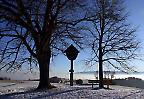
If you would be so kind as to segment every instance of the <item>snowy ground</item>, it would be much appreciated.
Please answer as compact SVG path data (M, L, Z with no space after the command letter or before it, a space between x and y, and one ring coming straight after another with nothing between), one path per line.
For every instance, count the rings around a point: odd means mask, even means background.
M36 91L34 90L36 87L38 83L39 82L30 82L26 81L28 82L14 83L1 83L0 81L0 99L144 99L144 89L132 88L132 87L114 86L115 85L109 87L112 89L98 89L97 85L95 85L95 89L92 89L90 85L83 85L81 86L75 85L72 87L68 86L70 85L58 84L53 84L58 87L50 90L40 90Z

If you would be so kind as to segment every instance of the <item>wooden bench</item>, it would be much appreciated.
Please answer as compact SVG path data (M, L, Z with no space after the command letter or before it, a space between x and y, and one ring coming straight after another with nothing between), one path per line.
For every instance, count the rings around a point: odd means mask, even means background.
M109 85L112 84L112 80L110 79L104 79L103 82L104 85L107 85L107 88L109 88ZM88 80L88 83L92 83L92 89L93 87L94 83L99 83L99 80Z
M94 84L95 83L99 83L99 80L88 80L88 83L92 83L92 89Z

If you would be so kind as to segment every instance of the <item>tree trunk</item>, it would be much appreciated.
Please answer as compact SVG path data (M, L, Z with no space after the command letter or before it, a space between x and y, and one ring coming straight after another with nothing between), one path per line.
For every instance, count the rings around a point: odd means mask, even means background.
M41 51L38 56L39 69L40 73L40 79L38 87L38 89L42 89L45 88L50 89L54 87L52 86L51 86L49 78L49 68L51 55L51 51L50 50L48 51L44 52L46 51Z
M99 46L99 86L100 88L104 88L103 83L103 63L102 56L103 58L102 47L102 36L100 37Z
M105 87L103 85L103 69L102 62L102 58L100 56L99 61L99 87L101 88Z

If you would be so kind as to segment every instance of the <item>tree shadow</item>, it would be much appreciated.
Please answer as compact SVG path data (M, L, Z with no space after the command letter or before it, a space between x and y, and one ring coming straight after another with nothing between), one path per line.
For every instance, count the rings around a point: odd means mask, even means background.
M114 89L103 87L105 88L96 87L94 88L92 88L92 90L96 90L103 89L109 90L113 90Z
M37 99L41 98L48 97L60 94L66 93L74 91L82 90L83 89L88 89L86 88L76 88L78 89L74 89L63 91L61 91L53 93L40 96L37 96L30 99Z
M10 97L15 97L13 98L18 99L22 96L19 97L14 98L16 97L15 96L19 95L17 96L21 95L26 94L24 95L29 94L27 95L31 94L35 94L37 96L27 97L25 98L36 99L47 97L48 97L56 95L70 92L75 91L86 89L88 88L76 88L78 89L73 89L62 91L60 90L56 92L51 92L53 93L50 92L51 90L52 89L48 90L44 89L46 90L42 90L38 89L40 90L34 89L33 89L23 92L18 92L14 93L6 94L0 96L0 99L14 99ZM43 93L41 92L47 92L45 93L40 95L37 93Z
M132 92L132 93L122 97L123 98L118 98L121 99L125 99L131 96L142 92L142 90L136 92ZM134 98L133 96L132 98Z
M30 90L22 92L17 92L11 93L0 95L0 99L12 99L10 97L12 96L24 94L32 93L38 91L35 89L30 89Z

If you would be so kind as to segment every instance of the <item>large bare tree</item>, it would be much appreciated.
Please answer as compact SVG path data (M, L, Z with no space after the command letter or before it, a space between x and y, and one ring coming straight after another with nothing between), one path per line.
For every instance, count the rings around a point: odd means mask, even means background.
M0 0L0 63L1 65L0 70L4 69L9 70L16 70L20 68L25 65L29 65L31 70L33 66L38 64L39 69L40 73L40 82L38 88L52 88L52 87L49 80L49 70L50 60L52 55L56 55L58 52L58 50L61 51L71 42L73 42L78 45L80 45L81 44L80 39L84 36L80 34L80 32L81 28L79 23L82 21L87 20L91 20L92 12L90 15L84 6L85 7L86 7L85 0Z
M92 52L92 58L86 62L88 63L94 61L92 62L97 62L99 66L99 81L100 79L99 87L103 88L103 67L107 65L111 66L119 70L124 71L122 72L134 71L127 63L131 61L132 59L136 58L136 51L138 47L139 43L136 38L135 32L137 31L129 24L127 24L127 13L125 13L124 9L123 1L121 0L96 0L94 1L95 11L94 11L97 15L97 19L99 20L94 20L89 30L90 37L89 44L91 46Z

